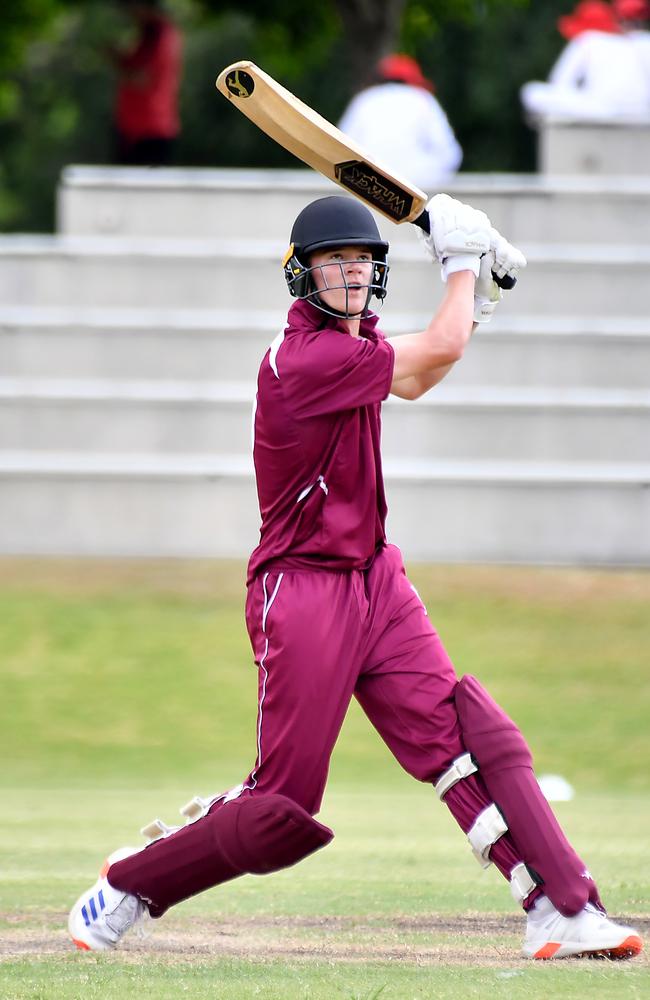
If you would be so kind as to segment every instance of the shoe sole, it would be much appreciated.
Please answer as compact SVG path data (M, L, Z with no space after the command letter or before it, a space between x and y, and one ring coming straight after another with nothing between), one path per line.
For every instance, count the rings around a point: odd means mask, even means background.
M634 957L642 951L643 946L641 938L636 935L630 935L615 947L592 949L582 949L577 945L548 942L531 957L537 960L546 960L568 958L580 958L622 960Z
M72 937L72 942L76 947L77 949L85 951L89 951L93 950L87 943Z

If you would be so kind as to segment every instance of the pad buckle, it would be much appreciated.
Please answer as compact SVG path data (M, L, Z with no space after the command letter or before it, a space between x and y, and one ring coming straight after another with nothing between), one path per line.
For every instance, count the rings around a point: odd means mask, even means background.
M478 771L478 767L471 753L467 752L454 759L451 765L434 784L434 788L439 798L442 800L445 794L460 780Z
M494 802L478 815L467 835L468 840L475 856L482 868L488 868L491 863L489 856L490 849L502 835L508 831L507 822Z
M149 824L141 828L140 833L151 843L168 836L181 828L180 826L169 826L160 819L156 818Z
M528 867L523 861L511 868L510 877L510 889L515 902L521 905L530 893L540 884L536 881Z
M227 802L240 796L244 788L244 784L240 784L226 792L205 798L197 795L180 808L179 812L185 819L185 826L193 823L204 817L212 806L219 801ZM140 834L152 842L168 836L180 830L183 826L170 826L157 817L152 822L141 828Z
M195 822L206 815L214 799L212 798L204 798L197 795L179 809L180 814L185 817L188 824Z

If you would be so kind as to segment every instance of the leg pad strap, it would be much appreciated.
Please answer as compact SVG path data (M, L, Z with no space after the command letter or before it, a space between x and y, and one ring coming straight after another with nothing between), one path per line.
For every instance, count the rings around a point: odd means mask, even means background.
M460 780L476 772L478 768L471 754L467 752L454 759L451 765L438 779L434 784L434 788L439 798L442 800L447 792Z
M178 826L171 826L167 824L158 817L140 829L140 833L150 842L160 839L178 831L182 827Z
M187 825L195 822L207 815L213 805L219 802L228 802L240 796L243 791L243 785L241 784L228 791L208 797L194 796L191 800L181 807L179 811L184 818ZM152 822L141 828L140 832L150 843L168 836L183 828L179 825L173 826L165 823L157 817Z
M489 856L490 849L502 835L508 831L508 827L503 816L496 805L492 803L478 815L467 836L475 856L482 868L487 868L491 863Z
M510 874L510 885L511 893L515 901L521 905L532 891L537 887L541 880L536 880L531 871L525 863L522 862L513 867Z

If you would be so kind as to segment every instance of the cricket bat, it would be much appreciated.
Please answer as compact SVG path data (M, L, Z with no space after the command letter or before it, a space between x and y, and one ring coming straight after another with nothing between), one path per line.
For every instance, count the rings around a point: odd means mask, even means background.
M216 86L222 94L267 135L309 166L347 190L395 223L410 222L429 233L429 218L425 208L429 199L427 194L407 180L394 174L369 158L361 148L342 132L250 61L239 61L226 67L217 77ZM504 289L512 288L517 280L507 276L502 278L495 276L495 281Z

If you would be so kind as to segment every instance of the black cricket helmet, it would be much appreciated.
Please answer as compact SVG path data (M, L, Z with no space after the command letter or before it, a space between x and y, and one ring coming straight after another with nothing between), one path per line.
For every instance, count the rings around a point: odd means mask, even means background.
M332 315L348 317L349 313L341 313L324 305L319 298L312 274L314 269L309 264L309 255L315 251L346 246L359 246L368 248L373 258L373 274L363 314L367 312L369 300L373 294L382 301L386 294L389 267L387 263L388 243L382 239L374 218L370 211L358 201L348 197L335 195L318 199L305 207L296 218L291 231L289 248L283 260L284 272L290 294L297 298L309 300L321 310Z

